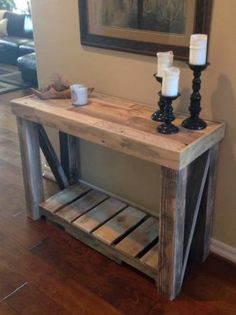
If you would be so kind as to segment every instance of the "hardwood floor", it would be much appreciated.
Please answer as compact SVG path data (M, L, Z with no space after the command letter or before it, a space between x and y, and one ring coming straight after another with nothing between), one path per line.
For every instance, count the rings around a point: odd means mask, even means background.
M42 219L36 222L27 219L24 211L25 207L23 186L21 174L20 158L15 120L10 111L9 101L24 94L20 91L0 96L0 315L75 315L109 315L181 315L236 315L236 267L214 256L209 257L205 264L192 263L188 269L182 292L174 302L170 302L157 294L155 286L152 281L125 265L118 265L77 241L66 234L60 229ZM45 190L49 196L58 189L54 183L45 180Z

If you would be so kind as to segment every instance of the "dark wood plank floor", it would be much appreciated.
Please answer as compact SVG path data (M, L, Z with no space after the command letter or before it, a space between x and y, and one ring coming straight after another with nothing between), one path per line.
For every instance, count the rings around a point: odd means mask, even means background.
M118 265L65 234L62 230L43 220L34 222L26 218L23 187L21 173L20 159L15 120L10 111L9 100L22 95L22 91L0 96L0 315L62 315L66 314L101 315L123 314L130 315L236 315L236 267L212 255L205 264L199 264L193 263L189 266L182 292L174 302L170 302L157 294L154 283L144 276L124 265ZM45 180L45 187L48 196L57 190L56 184Z

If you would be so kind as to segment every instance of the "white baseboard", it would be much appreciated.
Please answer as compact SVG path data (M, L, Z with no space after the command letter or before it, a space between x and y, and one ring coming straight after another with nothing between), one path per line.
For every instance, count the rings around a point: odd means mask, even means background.
M211 252L216 254L234 263L236 263L236 248L226 244L220 241L213 239L211 239L211 244L210 248Z
M233 247L215 239L211 239L210 251L215 254L224 258L234 263L236 263L236 248ZM50 168L44 160L43 163L43 175L50 180L54 180L55 182L55 179L52 173Z

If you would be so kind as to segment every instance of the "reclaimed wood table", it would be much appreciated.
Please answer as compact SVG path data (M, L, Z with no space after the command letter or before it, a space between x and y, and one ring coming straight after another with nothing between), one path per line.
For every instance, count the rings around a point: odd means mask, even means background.
M162 135L156 132L157 123L150 119L153 110L148 106L96 93L91 97L87 106L81 107L73 107L70 100L41 100L33 96L12 100L12 111L17 117L28 216L36 220L43 215L64 227L66 232L118 262L124 262L145 273L156 280L159 292L173 300L181 289L189 256L203 262L208 255L212 221L216 173L216 165L220 141L224 138L225 123L209 122L207 128L201 131L190 131L181 127L181 122L186 116L178 115L174 123L181 129L177 135ZM160 208L155 212L141 209L121 199L79 182L76 145L80 138L161 166L161 197ZM62 147L62 165L71 185L65 185L65 189L46 200L44 198L40 157L40 131L43 125L60 130Z

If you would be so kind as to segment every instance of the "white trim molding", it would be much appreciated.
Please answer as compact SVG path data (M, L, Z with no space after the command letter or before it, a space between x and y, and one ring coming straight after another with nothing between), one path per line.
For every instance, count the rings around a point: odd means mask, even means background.
M220 241L213 239L211 239L211 244L210 248L211 252L216 254L234 263L236 263L236 248L226 244Z

